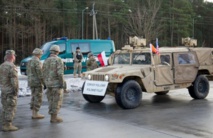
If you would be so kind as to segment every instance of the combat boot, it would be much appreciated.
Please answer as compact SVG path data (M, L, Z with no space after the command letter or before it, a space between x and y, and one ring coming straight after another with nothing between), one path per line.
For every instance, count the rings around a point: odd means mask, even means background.
M39 114L38 111L32 110L32 119L43 119L44 117L44 115Z
M53 123L58 123L63 122L63 119L59 117L57 117L57 114L51 114L51 118L50 122Z
M11 124L13 123L5 123L2 128L2 131L17 131L19 129Z

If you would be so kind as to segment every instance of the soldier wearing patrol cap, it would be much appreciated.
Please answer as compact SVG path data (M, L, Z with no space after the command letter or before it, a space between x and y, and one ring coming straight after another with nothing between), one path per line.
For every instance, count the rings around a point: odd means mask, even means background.
M47 92L46 92L49 103L49 113L51 116L50 122L53 123L59 123L63 121L62 118L61 118L57 116L60 108L62 104L63 98L64 76L63 78L64 71L64 67L62 59L58 57L58 56L60 49L58 45L53 45L50 49L50 53L51 53L48 59L46 59L43 65L43 70L44 80L47 88Z
M27 67L28 85L30 87L32 95L31 101L30 108L32 111L32 119L43 119L44 117L45 116L38 113L38 112L42 103L43 87L45 85L44 82L42 70L42 63L40 61L41 55L42 57L43 51L41 49L37 48L35 48L32 53L33 55L32 59L28 62Z
M4 57L5 61L0 66L0 83L1 93L2 113L2 125L3 123L2 130L5 131L15 131L19 129L11 124L15 115L17 103L17 97L19 88L18 81L18 75L16 67L14 64L16 58L15 51L13 50L7 50Z

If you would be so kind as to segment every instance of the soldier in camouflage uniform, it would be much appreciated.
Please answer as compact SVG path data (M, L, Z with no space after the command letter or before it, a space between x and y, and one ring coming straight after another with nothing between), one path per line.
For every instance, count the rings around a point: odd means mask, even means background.
M47 88L47 92L46 92L49 103L49 113L51 116L51 118L50 122L53 123L59 123L63 121L62 118L58 117L57 116L57 115L62 104L63 98L64 76L63 78L64 71L64 67L62 59L57 56L59 53L60 49L58 45L54 45L50 48L50 52L51 54L49 58L45 60L45 61L43 65L43 74L45 83Z
M89 52L88 57L89 58L86 63L87 69L87 71L94 70L92 69L98 68L98 65L95 58L94 57L92 53L90 53Z
M82 60L83 56L81 52L80 53L80 48L78 47L77 46L76 51L73 55L74 59L74 71L73 75L74 73L74 78L76 78L76 74L78 73L78 77L81 77L82 64Z
M43 88L44 84L42 69L42 62L41 64L40 59L43 53L41 49L37 48L33 50L33 56L31 60L28 62L27 67L28 85L30 87L32 95L31 101L31 105L30 108L32 111L32 119L43 119L44 117L45 116L38 113L38 112L42 103Z
M2 113L2 123L3 125L2 130L5 131L14 131L18 130L18 128L12 125L12 122L16 111L17 101L17 97L19 88L18 81L18 76L16 67L14 64L16 58L15 57L15 51L13 50L7 50L4 58L5 60L5 62L0 65L0 83L1 93Z

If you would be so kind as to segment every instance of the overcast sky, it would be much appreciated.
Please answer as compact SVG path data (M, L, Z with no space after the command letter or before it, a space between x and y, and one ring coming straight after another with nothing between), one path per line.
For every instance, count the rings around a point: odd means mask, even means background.
M205 1L213 2L213 0L207 0Z

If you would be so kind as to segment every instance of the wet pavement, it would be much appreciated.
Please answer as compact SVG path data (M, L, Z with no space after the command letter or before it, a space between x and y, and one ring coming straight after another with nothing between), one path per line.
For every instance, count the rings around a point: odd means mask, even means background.
M49 123L50 117L48 114L48 104L46 96L43 97L43 104L41 108L40 113L45 115L45 118L41 120L31 120L31 111L29 108L30 97L22 97L18 98L17 112L13 123L21 129L15 132L2 132L1 127L0 130L0 138L197 138L195 137L204 138L213 138L213 82L210 82L211 86L211 90L207 98L203 100L193 100L189 95L186 89L177 90L169 92L168 95L163 96L159 96L152 94L143 93L141 104L138 108L129 110L122 110L116 103L114 97L108 96L99 104L92 104L85 101L79 91L72 91L64 95L64 100L63 105L60 111L60 116L64 118L64 122L59 124L53 124ZM2 125L1 120L0 121L0 126ZM2 108L0 104L0 109Z

